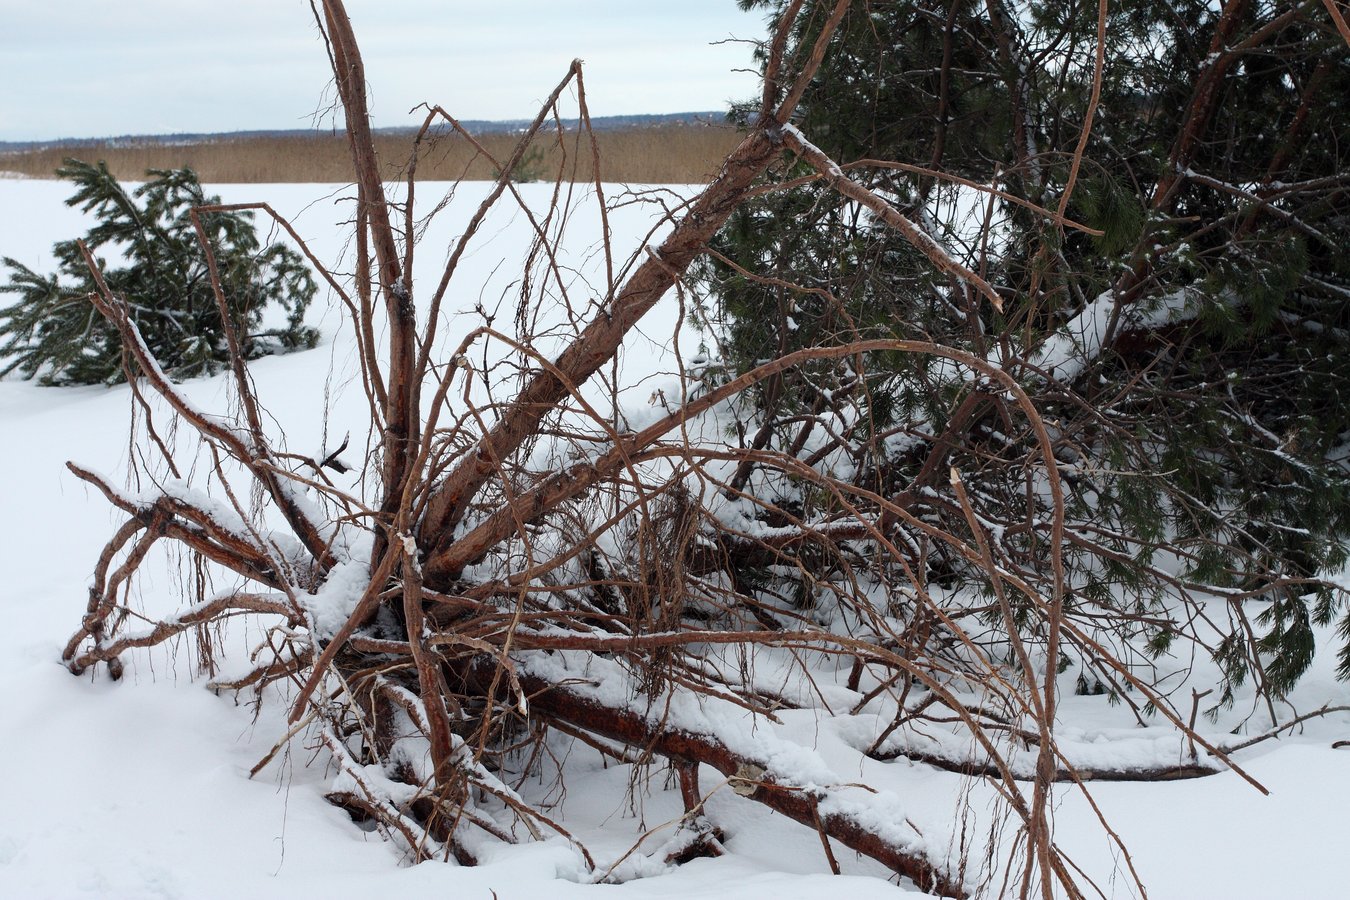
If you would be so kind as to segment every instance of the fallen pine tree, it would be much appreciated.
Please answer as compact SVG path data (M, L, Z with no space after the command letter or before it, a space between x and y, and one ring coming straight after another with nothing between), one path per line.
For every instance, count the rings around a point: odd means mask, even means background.
M709 381L687 372L683 394L639 427L585 386L613 362L641 319L674 288L770 167L801 158L832 187L902 233L936 270L997 305L1000 295L879 194L852 180L790 123L848 5L793 2L766 46L765 92L755 122L705 190L671 212L668 234L618 266L606 235L604 287L575 303L558 251L570 190L560 169L549 209L531 210L511 177L569 87L588 121L581 67L574 64L508 159L491 161L501 174L427 289L411 279L418 232L413 175L441 125L469 135L440 107L429 109L400 199L379 179L359 50L341 0L325 0L318 22L328 42L351 145L357 195L354 274L345 281L321 263L284 219L259 206L292 236L349 315L374 438L360 491L338 488L326 473L348 467L337 452L315 459L285 451L251 382L239 334L230 334L233 417L199 410L161 370L117 294L100 281L92 304L120 332L137 397L153 396L201 440L212 465L185 479L146 402L141 426L148 455L160 454L150 489L131 494L88 468L69 466L127 516L97 562L86 616L63 654L76 674L101 664L119 678L123 655L246 614L270 624L252 672L216 687L290 702L290 734L318 734L338 774L330 799L403 843L411 856L475 862L484 843L568 837L596 880L621 878L620 861L598 861L565 827L507 783L506 768L535 765L548 733L563 734L623 763L670 765L685 808L679 834L652 854L667 863L723 851L717 829L706 820L700 768L721 775L725 787L816 831L836 873L832 840L939 894L958 897L991 887L997 877L907 821L904 797L856 782L856 768L904 758L992 780L1019 829L1003 880L1021 894L1083 896L1082 878L1052 840L1050 786L1059 781L1193 777L1237 767L1118 652L1138 616L1069 605L1063 547L1094 540L1068 525L1053 433L1025 387L989 360L926 340L871 337L785 354L736 377ZM727 443L720 428L743 394L795 367L882 352L939 359L968 391L948 412L958 426L971 397L997 408L1025 436L1016 459L1003 461L1013 492L1026 492L1022 522L992 523L978 511L940 439L915 483L889 494L800 454ZM496 204L515 202L534 232L514 334L486 320L451 347L441 333L458 265ZM1098 765L1087 749L1056 740L1057 677L1068 653L1135 692L1166 721L1138 765ZM238 583L138 630L131 627L126 585L159 542L173 543ZM985 575L989 596L962 608L930 583L925 560L936 552ZM820 505L807 511L747 491L747 465L810 485ZM852 754L843 770L780 727L789 715L832 728ZM561 353L532 331L528 302L548 295L568 321ZM908 500L945 482L962 532L912 514ZM1000 534L1012 526L1039 537L1043 556L1010 563ZM794 671L795 696L756 670ZM584 129L570 138L572 158L593 151ZM507 362L488 359L486 344L507 348ZM213 267L217 302L228 302Z

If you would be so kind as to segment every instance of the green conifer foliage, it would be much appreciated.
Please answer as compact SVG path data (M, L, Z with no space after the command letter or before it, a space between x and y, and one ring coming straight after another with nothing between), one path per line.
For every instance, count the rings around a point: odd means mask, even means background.
M56 175L77 185L67 204L98 217L83 242L98 259L109 288L126 303L133 321L166 372L178 380L213 373L227 362L226 337L207 269L207 257L188 214L193 208L220 202L206 195L191 169L148 171L148 181L131 193L122 187L102 162L94 165L69 158ZM0 310L0 374L15 372L49 385L114 383L123 379L123 352L116 330L100 316L89 299L96 285L75 240L55 244L58 272L45 276L7 256L3 261L11 276L0 292L16 295L16 301ZM201 213L201 220L216 259L232 325L248 358L315 346L318 332L303 325L304 312L317 290L308 268L299 254L280 244L261 246L248 212ZM284 315L284 324L262 328L264 311L274 304Z
M1002 0L873 0L852 5L795 124L851 176L886 197L966 266L987 276L1005 302L1001 313L937 271L900 236L831 191L800 180L811 172L788 153L769 179L785 186L737 212L699 274L708 319L722 347L722 371L730 374L803 346L885 336L936 340L998 363L1034 393L1055 431L1059 466L1069 491L1071 609L1130 614L1157 651L1175 638L1160 602L1179 591L1199 600L1217 588L1233 597L1218 626L1233 633L1210 648L1227 674L1227 689L1249 677L1274 696L1289 690L1312 661L1312 626L1338 619L1350 639L1344 593L1319 578L1344 566L1350 527L1350 213L1350 51L1320 4L1135 0L1109 3L1099 105L1065 214L1101 234L1058 226L1041 213L957 186L955 177L989 185L1054 211L1065 193L1093 88L1099 4ZM823 428L848 436L859 482L905 501L912 515L967 535L970 529L944 481L914 485L950 415L982 385L953 379L927 359L875 357L790 373L761 387L746 438L809 460ZM1031 442L996 397L984 403L947 462L962 469L981 517L998 529L1004 561L1027 578L1046 577L1045 530L1018 526L1029 501L1022 466ZM1037 354L1094 308L1110 311L1105 341L1065 378ZM898 525L895 537L943 585L961 581L964 568ZM784 0L741 0L741 5L781 16ZM749 486L781 498L790 488L765 476ZM921 166L952 179L888 168L877 160ZM801 28L818 27L829 4L818 4ZM1350 647L1340 672L1350 678Z

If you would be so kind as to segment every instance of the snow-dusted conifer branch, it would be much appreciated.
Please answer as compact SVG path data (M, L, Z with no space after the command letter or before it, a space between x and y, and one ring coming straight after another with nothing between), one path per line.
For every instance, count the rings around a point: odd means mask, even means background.
M848 178L839 165L803 136L796 127L789 123L782 126L783 141L819 172L827 185L869 209L888 225L898 231L944 273L971 285L997 309L1002 310L1002 299L987 281L950 256L937 242L877 193Z

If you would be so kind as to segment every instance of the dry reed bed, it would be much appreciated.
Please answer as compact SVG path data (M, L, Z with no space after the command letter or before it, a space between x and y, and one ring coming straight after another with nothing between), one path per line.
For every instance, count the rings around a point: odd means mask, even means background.
M147 170L191 166L206 183L342 182L351 180L351 158L346 135L255 137L176 145L155 144L58 146L0 155L0 169L32 177L49 178L65 157L106 161L119 179L139 180ZM676 125L595 132L602 180L610 182L691 184L708 182L742 135L733 127L717 125ZM554 131L537 137L528 153L521 180L552 180L561 169L565 180L590 181L596 178L588 135ZM491 180L497 175L497 167L460 135L448 135L425 142L418 161L417 180ZM387 178L401 177L412 152L413 138L407 135L377 135L374 142ZM493 133L475 138L493 159L506 160L518 138L510 133Z

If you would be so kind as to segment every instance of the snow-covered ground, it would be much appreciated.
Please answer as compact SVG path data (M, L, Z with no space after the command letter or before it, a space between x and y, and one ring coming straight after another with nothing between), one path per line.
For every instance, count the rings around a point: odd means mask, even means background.
M727 833L729 854L611 886L583 885L573 849L561 840L500 849L475 870L435 862L403 867L396 849L323 800L333 773L301 742L251 780L248 772L285 732L284 711L216 696L195 676L191 646L130 656L127 679L74 678L57 662L61 646L79 622L96 556L118 521L105 501L64 469L67 458L124 480L131 399L127 387L51 389L10 378L0 382L0 685L0 727L6 750L0 798L0 897L35 898L456 896L465 898L594 897L881 898L904 893L879 868L837 848L845 876L831 876L817 835L725 790L705 771L709 817ZM1267 798L1230 772L1188 782L1093 784L1093 799L1121 838L1153 899L1345 897L1345 879L1336 852L1350 800L1350 749L1332 750L1332 741L1350 738L1350 715L1341 713L1239 754L1237 760L1272 792ZM314 352L259 361L253 369L260 395L295 447L312 453L335 444L346 430L363 441L361 390L350 343L336 310L315 309L310 319L326 336ZM528 785L604 864L621 856L640 835L680 815L679 794L659 775L630 795L630 772L577 750L568 763L565 791ZM33 180L0 180L0 252L42 271L51 267L50 244L84 231L82 216L64 206L66 184ZM852 776L895 794L921 828L967 818L973 829L986 822L994 792L919 764L869 762ZM495 216L471 252L449 301L461 308L502 306L502 319L514 316L514 269L531 236L528 220L519 214ZM294 221L322 259L341 259L344 187L315 185L215 186L227 202L265 200ZM1057 796L1057 841L1112 896L1133 896L1124 863L1078 790L1064 787ZM1101 697L1065 697L1060 732L1078 745L1126 755L1148 752L1127 740L1132 719ZM635 387L633 407L666 385L676 306L663 307L625 358L621 381ZM435 279L445 247L487 188L466 184L429 231L419 252L419 284ZM1333 681L1330 653L1323 653L1292 699L1299 712L1350 701L1350 687ZM660 206L633 202L610 216L617 251L624 256L641 246ZM574 266L599 278L598 218L581 209L571 245ZM139 583L147 607L172 609L178 585L167 567ZM224 407L224 380L205 378L186 387L193 399L208 408ZM226 670L243 670L239 652L253 635L241 624L224 638ZM837 731L794 729L828 759L841 743ZM1241 705L1204 731L1222 739L1252 708ZM526 198L543 203L549 187L526 185ZM685 329L680 344L690 354L698 338ZM466 317L451 343L479 321ZM436 186L418 186L422 198L436 196Z

